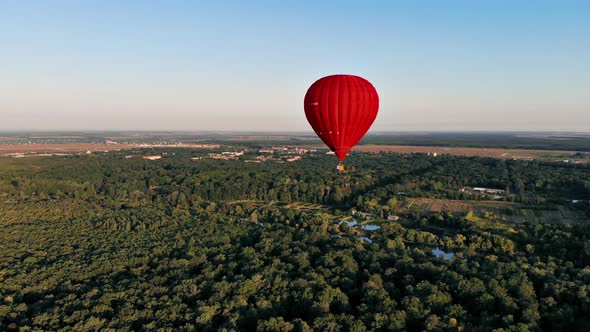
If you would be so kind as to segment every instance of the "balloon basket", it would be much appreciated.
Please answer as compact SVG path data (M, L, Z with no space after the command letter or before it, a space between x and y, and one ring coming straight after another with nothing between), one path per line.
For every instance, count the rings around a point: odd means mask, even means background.
M336 170L337 169L340 172L344 172L345 170L344 166L341 161L337 166Z

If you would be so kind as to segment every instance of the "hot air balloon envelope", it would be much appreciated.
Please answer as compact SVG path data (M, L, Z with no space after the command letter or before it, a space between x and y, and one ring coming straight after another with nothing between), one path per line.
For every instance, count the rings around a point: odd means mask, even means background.
M370 82L358 76L350 75L331 75L320 79L311 85L304 98L304 106L306 118L320 139L336 154L340 161L343 161L351 148L358 143L368 130L377 116L379 104L379 98L376 90Z

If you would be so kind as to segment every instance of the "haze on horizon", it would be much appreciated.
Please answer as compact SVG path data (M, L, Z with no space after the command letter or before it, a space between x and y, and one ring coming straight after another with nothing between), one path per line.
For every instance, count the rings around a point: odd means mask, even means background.
M380 94L381 106L373 131L590 131L590 25L588 21L590 1L445 1L404 2L398 1L254 2L196 2L170 1L158 4L141 1L110 1L98 2L54 1L13 1L4 3L0 12L0 130L167 130L310 131L303 112L303 97L309 85L322 76L337 73L349 73L363 76L373 83Z

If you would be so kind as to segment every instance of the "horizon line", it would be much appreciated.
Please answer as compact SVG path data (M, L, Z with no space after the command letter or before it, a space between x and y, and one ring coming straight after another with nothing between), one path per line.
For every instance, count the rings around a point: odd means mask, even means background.
M154 129L156 130L147 129L76 129L0 129L0 133L92 133L123 133L127 132L138 133L190 133L195 134L202 133L206 133L210 134L215 133L223 134L228 133L238 133L242 134L251 133L278 134L302 134L316 136L312 130L229 130L219 129L197 130L190 130L176 129L172 130L166 129ZM590 131L562 130L374 130L369 132L365 135L386 134L406 134L429 133L471 133L475 134L480 133L529 133L552 134L590 134Z

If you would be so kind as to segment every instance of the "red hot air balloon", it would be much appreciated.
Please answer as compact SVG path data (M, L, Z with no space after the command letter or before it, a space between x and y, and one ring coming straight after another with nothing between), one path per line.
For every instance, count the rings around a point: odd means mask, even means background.
M304 106L306 118L320 139L336 154L340 161L338 169L343 170L342 163L350 149L365 135L377 116L379 104L379 98L376 90L370 82L358 76L350 75L332 75L321 78L311 85L304 98Z

